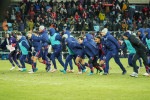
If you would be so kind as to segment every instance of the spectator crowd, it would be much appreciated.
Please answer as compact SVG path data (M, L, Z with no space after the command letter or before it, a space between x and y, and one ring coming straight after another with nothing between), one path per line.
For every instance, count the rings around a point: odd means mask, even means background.
M51 0L48 2L45 0L39 0L36 2L32 2L29 0L24 0L22 1L17 4L9 6L9 8L5 11L4 12L5 19L2 23L3 31L22 31L24 32L35 29L41 25L43 25L48 28L51 27L55 27L57 31L62 31L65 27L69 27L74 31L97 31L97 32L102 28L108 28L109 31L128 31L126 30L134 31L140 28L146 28L150 27L150 7L149 5L145 6L135 6L129 5L129 4L128 0L123 0L120 2L117 0L94 0L94 2L91 2L91 0L76 0L78 1L70 0L65 1L67 2L60 1L62 2L57 2L57 0Z

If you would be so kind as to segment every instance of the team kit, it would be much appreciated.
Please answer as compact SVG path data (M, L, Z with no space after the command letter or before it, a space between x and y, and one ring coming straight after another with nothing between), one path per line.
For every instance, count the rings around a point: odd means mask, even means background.
M73 60L78 69L78 74L86 73L88 68L91 72L86 75L94 75L94 69L97 69L96 73L102 75L109 75L109 73L111 73L109 65L110 59L113 58L122 71L121 74L124 75L128 72L127 71L121 62L118 54L120 50L126 48L129 52L128 58L128 62L129 66L133 67L133 73L130 74L131 77L138 77L138 71L140 68L142 64L141 63L141 58L143 61L143 63L145 67L146 72L142 75L149 76L150 76L149 71L150 73L150 67L149 69L150 61L150 29L142 29L144 28L139 29L136 35L131 34L129 31L125 32L124 33L122 37L123 37L124 41L122 46L120 46L118 42L110 33L107 28L104 28L100 33L100 34L95 37L88 33L79 37L75 38L73 36L72 37L68 28L65 29L63 35L61 35L52 27L47 31L45 27L42 25L38 28L38 32L36 31L28 31L26 36L23 36L22 33L18 32L9 34L6 34L4 42L0 45L2 49L6 47L10 52L8 56L8 58L13 67L9 70L13 70L16 68L16 64L19 68L17 69L22 72L27 71L26 67L26 63L30 64L33 68L27 72L31 74L38 71L37 65L37 60L41 63L45 64L45 68L46 72L54 72L58 71L55 59L57 59L62 67L59 71L65 74L68 73L72 73L74 72L73 68L73 64L72 60ZM63 62L62 57L62 45L65 45L68 51L68 54L65 60L65 62ZM18 51L20 52L20 58L19 56L20 65L17 60L17 55ZM136 62L138 59L140 62L140 66L137 65ZM88 62L85 61L85 58L88 59ZM68 65L70 66L70 70L69 71ZM53 69L51 65L55 66L54 67Z

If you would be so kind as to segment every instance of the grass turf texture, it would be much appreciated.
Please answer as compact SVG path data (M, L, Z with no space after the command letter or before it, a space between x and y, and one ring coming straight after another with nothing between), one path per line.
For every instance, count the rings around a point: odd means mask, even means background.
M110 70L110 74L106 76L95 74L92 76L86 76L88 75L86 74L90 72L89 67L87 73L85 74L80 75L76 75L77 71L77 68L74 64L74 67L75 73L70 73L64 74L58 71L54 73L46 72L45 71L45 65L41 64L38 63L37 65L39 69L37 73L31 74L26 73L28 72L21 72L17 71L18 68L12 71L8 70L11 68L11 64L7 61L0 61L0 100L101 100L99 99L106 100L149 100L150 92L150 77L142 76L142 74L146 72L144 67L140 70L139 77L137 78L131 77L128 75L132 73L132 68L128 68L126 67L127 71L128 71L126 75L121 75L122 71L120 69L116 64L112 58L109 65L113 68ZM127 65L127 59L120 59L124 66L128 66ZM58 69L63 69L60 65L57 60L57 63ZM31 65L26 64L28 70L31 69Z

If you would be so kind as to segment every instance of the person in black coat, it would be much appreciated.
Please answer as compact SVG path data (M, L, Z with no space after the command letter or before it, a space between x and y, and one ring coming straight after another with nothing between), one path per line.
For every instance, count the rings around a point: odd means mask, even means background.
M144 66L145 64L146 72L148 73L147 76L150 76L149 72L149 68L148 64L147 55L148 51L146 47L136 36L132 35L128 32L125 32L123 35L123 37L125 40L129 40L130 42L133 47L134 49L135 47L136 53L132 60L133 66L133 71L135 71L131 74L129 75L132 77L138 77L138 70L136 66L136 63L137 59L142 58L143 60Z

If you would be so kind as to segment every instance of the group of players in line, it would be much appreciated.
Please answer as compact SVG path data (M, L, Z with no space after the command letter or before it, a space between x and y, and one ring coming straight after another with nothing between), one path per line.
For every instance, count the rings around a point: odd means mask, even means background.
M78 68L79 72L76 74L81 74L86 72L87 70L85 66L89 67L91 72L87 75L93 75L94 71L94 67L95 68L97 69L97 73L105 75L109 75L109 62L112 57L113 57L116 63L118 64L122 71L122 75L126 74L127 72L126 70L120 61L118 53L120 49L124 49L126 46L129 52L128 63L128 64L133 67L133 73L129 75L133 77L138 77L138 71L139 67L136 64L137 59L143 58L143 64L145 65L146 71L147 72L142 75L149 76L150 76L149 71L150 60L149 56L150 44L150 29L145 29L141 28L137 33L137 36L131 34L128 31L123 34L124 42L122 47L118 44L117 40L111 35L107 28L105 28L101 31L99 35L93 39L92 35L87 33L83 36L79 36L77 40L73 37L70 34L69 28L64 31L64 35L61 36L59 33L55 32L55 28L51 28L47 31L44 26L41 25L39 28L39 33L31 31L27 32L27 38L24 36L19 32L15 34L11 34L11 36L10 37L7 33L5 40L0 46L0 48L4 48L5 46L10 50L10 54L8 56L9 61L10 61L13 66L10 70L13 70L15 67L15 63L14 65L13 60L19 68L18 70L22 72L27 70L25 66L25 63L32 64L32 69L28 72L31 73L35 73L38 69L36 63L37 65L37 60L41 63L45 64L46 66L46 71L49 72L53 72L57 71L57 68L55 60L57 58L60 63L63 67L60 71L64 73L70 72L68 73L70 73L74 72L72 64L72 60L73 58L75 64ZM64 63L62 60L61 51L62 53L62 43L63 37L65 40L65 44L67 48L69 53ZM50 54L50 59L54 65L54 69L51 68L51 64L48 59L48 49L52 49L49 47L52 47L53 51L51 55ZM17 60L17 54L18 46L21 53L21 55L19 59L21 64L21 67L19 64ZM85 61L85 54L89 60L87 64ZM70 70L67 70L68 62L70 66Z

